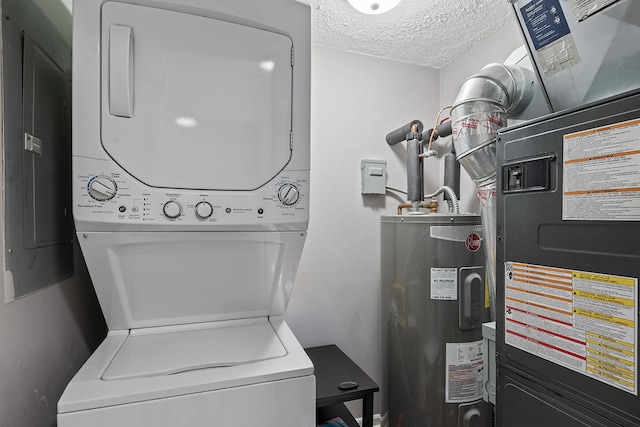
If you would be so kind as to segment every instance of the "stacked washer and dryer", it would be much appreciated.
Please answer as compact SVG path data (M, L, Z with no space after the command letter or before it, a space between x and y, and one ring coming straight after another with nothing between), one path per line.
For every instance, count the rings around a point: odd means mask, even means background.
M309 194L310 7L295 0L231 0L138 0L124 1L86 0L74 3L73 109L73 195L76 232L110 333L70 383L58 404L59 427L216 425L231 426L312 426L315 419L315 381L312 364L283 319L306 236Z

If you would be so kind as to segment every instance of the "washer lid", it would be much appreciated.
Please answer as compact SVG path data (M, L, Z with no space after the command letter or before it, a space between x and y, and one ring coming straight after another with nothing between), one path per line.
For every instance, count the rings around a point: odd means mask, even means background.
M132 330L102 376L102 380L116 380L168 375L201 369L235 366L285 356L286 351L267 318L249 320L231 325L212 323L174 327Z
M290 161L292 153L292 40L286 35L228 21L155 8L108 1L102 6L102 95L101 130L102 146L111 158L135 178L152 187L203 190L255 190L274 178Z

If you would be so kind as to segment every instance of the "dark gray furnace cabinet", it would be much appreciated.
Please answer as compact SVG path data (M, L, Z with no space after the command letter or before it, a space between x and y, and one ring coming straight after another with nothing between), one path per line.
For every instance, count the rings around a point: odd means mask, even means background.
M558 113L503 130L498 136L497 249L497 425L506 427L573 426L640 426L640 401L638 394L638 283L640 274L640 92L634 91L596 103Z
M73 232L71 199L71 46L38 6L31 0L2 0L3 76L3 126L5 205L5 240L4 255L6 262L5 286L13 287L11 291L5 293L10 301L62 280L73 275Z

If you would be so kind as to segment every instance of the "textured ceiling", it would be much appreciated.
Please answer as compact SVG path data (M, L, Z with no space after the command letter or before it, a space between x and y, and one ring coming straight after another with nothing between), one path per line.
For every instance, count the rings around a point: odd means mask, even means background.
M508 0L402 0L398 6L390 11L379 15L369 15L361 13L352 8L346 0L310 0L313 16L313 44L437 68L444 66L451 60L489 36L503 26L515 19Z

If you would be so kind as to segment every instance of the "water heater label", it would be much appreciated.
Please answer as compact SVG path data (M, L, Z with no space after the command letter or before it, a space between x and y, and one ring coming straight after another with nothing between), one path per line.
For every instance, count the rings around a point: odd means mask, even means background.
M483 344L481 340L479 341L464 343L446 343L446 372L445 372L446 384L445 397L446 403L464 403L476 401L483 398L483 388L484 380L483 373L484 369L483 360Z
M505 343L630 393L637 395L637 330L638 297L637 293L638 279L618 276L512 262L505 262Z
M458 288L458 281L457 283L458 272L457 268L431 268L430 274L431 288L431 299L436 300L457 300Z
M565 135L563 139L563 220L597 220L636 221L640 220L640 148L640 120L632 120Z

